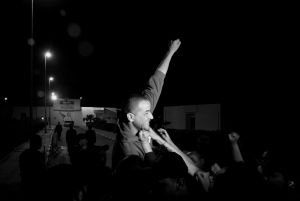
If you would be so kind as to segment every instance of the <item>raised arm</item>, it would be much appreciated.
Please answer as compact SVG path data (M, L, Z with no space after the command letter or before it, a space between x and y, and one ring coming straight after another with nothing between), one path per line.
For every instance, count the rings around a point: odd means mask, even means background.
M239 138L239 134L238 134L234 132L233 132L228 135L229 137L229 139L231 143L232 148L233 156L234 161L239 162L244 162L244 161L242 156L237 142Z
M165 77L168 70L171 59L174 54L178 49L181 43L179 39L178 39L174 41L171 41L168 49L163 59L152 76L150 78L147 84L146 89L141 93L150 101L151 105L150 111L153 112L155 108L159 98L162 91L163 86Z
M169 66L169 64L173 55L178 49L180 46L181 42L178 38L177 40L171 41L170 40L169 48L160 64L159 65L157 69L158 70L165 74L167 73Z

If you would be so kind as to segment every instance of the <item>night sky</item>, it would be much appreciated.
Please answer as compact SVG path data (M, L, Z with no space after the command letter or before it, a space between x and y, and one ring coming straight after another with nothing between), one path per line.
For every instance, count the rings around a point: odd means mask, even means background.
M33 48L33 80L34 85L33 94L34 105L44 106L44 98L38 95L38 91L44 91L44 77L45 61L44 54L48 49L53 56L47 59L47 91L48 89L48 77L53 76L55 80L51 84L51 89L60 97L77 99L84 96L84 107L119 107L124 96L130 93L140 93L151 75L162 59L168 47L170 40L180 39L182 44L172 59L163 90L157 109L157 117L164 106L221 103L227 117L231 117L231 123L245 126L256 132L280 125L283 129L294 127L295 119L291 116L298 113L298 96L299 40L299 15L294 10L292 4L287 7L280 5L218 5L190 4L186 3L165 5L151 2L139 3L104 3L97 1L60 0L34 1L33 20L33 37L35 41ZM3 97L8 97L11 105L30 105L30 47L27 42L31 35L31 0L22 0L2 3L1 9L1 50L2 65L1 93Z

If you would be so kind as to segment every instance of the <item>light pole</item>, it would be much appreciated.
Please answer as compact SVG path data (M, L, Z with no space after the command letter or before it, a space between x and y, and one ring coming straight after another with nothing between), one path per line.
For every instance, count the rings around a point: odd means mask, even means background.
M53 106L54 108L54 100L58 99L57 98L57 95L56 97L55 93L52 92L51 98L52 100Z
M81 107L83 107L83 97L80 97L81 103Z
M33 35L33 0L31 2L31 45L29 42L30 48L30 108L29 127L30 137L31 137L36 133L33 133L33 44L34 46L33 40L34 42ZM31 146L32 144L30 139L30 141L30 147L33 147Z
M45 121L44 119L45 123L45 133L47 133L46 122L47 124L46 119L47 121L46 108L46 97L47 97L46 93L47 95L46 90L46 62L47 64L46 60L47 62L47 57L51 57L51 54L48 52L46 52L45 55L45 91L44 95L45 101Z
M49 106L49 130L51 127L51 110L50 112L51 103ZM49 93L50 91L50 82L53 81L53 77L50 77L49 80ZM50 96L49 97L50 99ZM52 97L51 96L51 98L52 98Z
M5 103L4 101L5 114L6 112L6 110L8 98L6 96L4 99Z

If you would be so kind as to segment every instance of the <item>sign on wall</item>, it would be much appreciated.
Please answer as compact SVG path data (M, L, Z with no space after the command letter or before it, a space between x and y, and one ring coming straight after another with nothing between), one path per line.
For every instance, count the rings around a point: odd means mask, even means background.
M53 110L56 111L79 111L81 110L80 103L80 99L56 99L55 101L54 99L53 106Z
M105 109L103 108L93 108L93 111L96 115L97 113L104 114L105 113Z

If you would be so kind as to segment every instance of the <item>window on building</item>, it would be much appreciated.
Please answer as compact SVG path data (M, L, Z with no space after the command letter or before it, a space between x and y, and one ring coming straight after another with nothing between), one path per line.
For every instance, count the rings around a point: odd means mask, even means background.
M195 113L186 113L186 129L189 130L195 130Z

